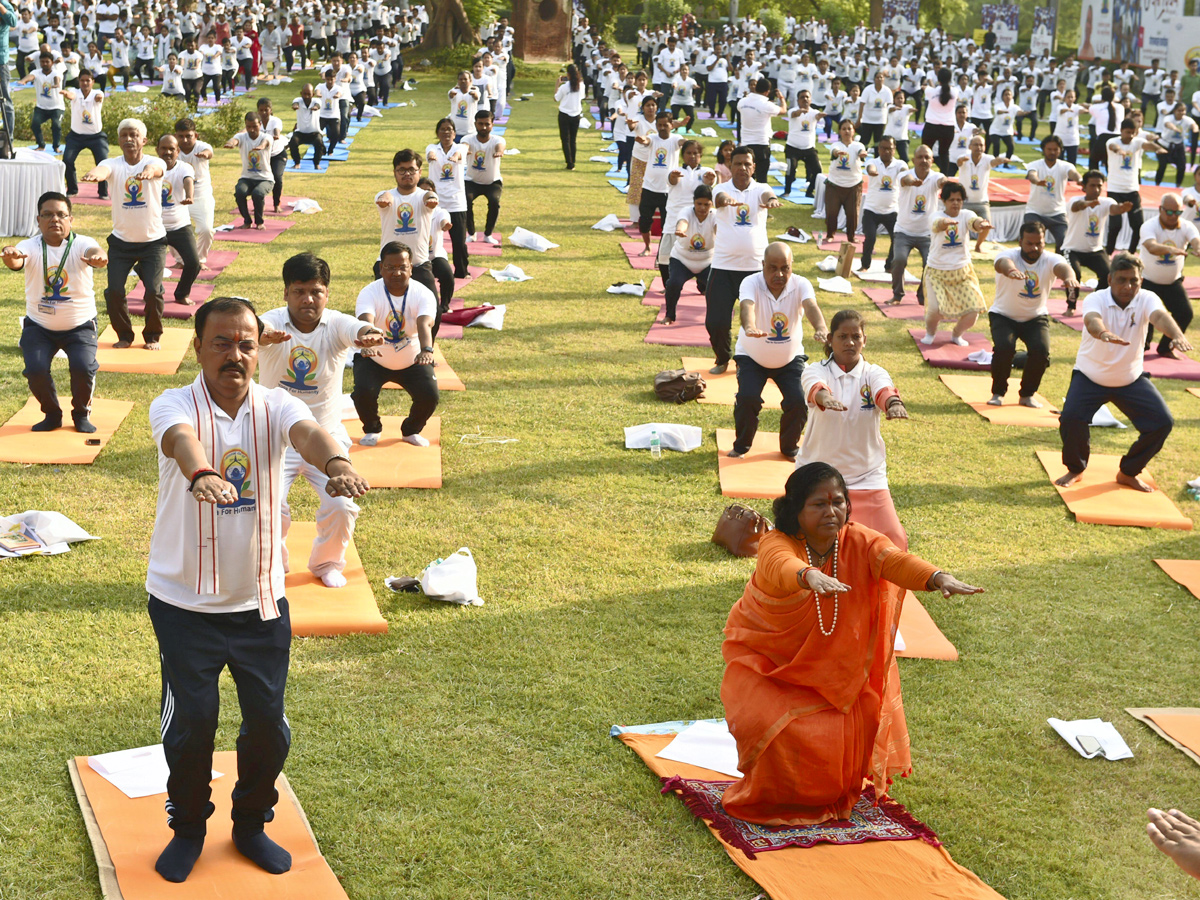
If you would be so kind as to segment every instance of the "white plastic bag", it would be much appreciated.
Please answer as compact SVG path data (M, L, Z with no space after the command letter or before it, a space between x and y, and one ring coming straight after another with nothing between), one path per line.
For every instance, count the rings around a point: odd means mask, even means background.
M838 263L837 257L829 255L815 264L818 270L827 273L831 273L836 271Z
M463 605L480 606L484 604L477 591L477 567L469 548L462 547L448 558L435 560L425 567L420 577L421 590L431 599Z
M506 309L506 305L500 304L475 317L466 327L480 327L495 330L502 330Z
M700 447L702 440L701 427L671 423L648 423L624 428L626 449L650 449L651 431L657 428L661 447L682 452L689 452Z
M609 214L592 226L592 230L599 230L609 232L622 227L622 222L615 214Z
M557 249L559 245L542 236L517 225L509 239L509 243L515 246L540 252L545 252L550 249Z
M531 280L532 276L528 276L521 268L513 264L508 264L502 270L489 269L488 273L497 281L502 282L517 282Z
M849 282L844 278L840 276L836 276L833 278L818 278L818 285L819 289L826 292L849 295L853 293L853 289Z

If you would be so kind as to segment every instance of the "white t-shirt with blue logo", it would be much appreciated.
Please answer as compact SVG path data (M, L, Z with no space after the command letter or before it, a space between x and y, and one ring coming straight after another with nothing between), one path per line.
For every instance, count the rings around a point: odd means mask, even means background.
M1019 247L1002 252L996 259L1010 259L1025 278L1019 281L997 273L995 278L996 296L990 311L1017 322L1026 322L1048 313L1047 302L1050 290L1055 282L1054 268L1067 264L1063 256L1044 250L1036 262L1030 263L1024 259Z
M429 242L431 210L425 205L427 191L418 187L411 194L403 194L397 189L383 191L376 195L376 203L387 201L388 206L378 207L381 221L380 249L390 242L398 242L410 248L414 268L429 260Z
M742 280L738 299L754 302L754 323L758 330L768 333L766 338L751 338L746 336L744 329L739 328L734 356L748 356L764 368L774 369L782 368L804 353L802 337L803 321L803 301L816 298L812 286L806 278L793 274L778 298L772 294L761 271Z
M373 348L375 355L368 357L385 368L397 370L412 366L420 352L417 325L418 317L428 316L432 319L436 315L437 297L423 285L411 279L404 294L390 296L381 278L363 288L356 301L355 316L371 313L376 326L384 331L384 345L380 348Z
M712 265L714 269L747 272L760 270L768 241L766 222L769 210L761 205L763 198L774 198L774 192L769 185L752 181L744 191L738 190L730 180L713 188L714 207L712 215L716 217L718 236ZM727 205L718 208L715 202L720 195L725 195Z

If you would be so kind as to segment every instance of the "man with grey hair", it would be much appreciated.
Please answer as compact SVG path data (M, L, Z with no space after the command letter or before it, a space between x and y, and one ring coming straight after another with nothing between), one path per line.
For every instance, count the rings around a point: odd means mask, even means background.
M1181 196L1172 192L1164 195L1160 201L1158 216L1142 224L1138 239L1145 266L1144 287L1158 296L1181 330L1185 332L1193 317L1191 302L1183 285L1183 271L1186 258L1189 254L1200 257L1200 232L1194 224L1182 219L1183 207ZM1159 341L1157 351L1160 356L1174 357L1169 337L1165 335ZM1148 350L1153 333L1152 328L1145 339Z
M163 275L167 246L166 233L162 218L162 183L166 168L160 159L143 155L147 128L139 119L126 118L118 124L118 140L122 153L121 157L108 158L81 177L84 182L107 182L112 200L112 231L108 239L109 257L108 280L105 295L108 317L118 337L117 348L127 348L133 345L134 335L126 298L126 281L131 270L136 271L144 287L145 323L142 333L146 350L159 350L162 332L163 294Z
M1114 257L1108 288L1094 292L1080 305L1085 327L1059 424L1063 446L1062 461L1068 472L1054 482L1061 488L1078 482L1087 466L1090 453L1090 422L1099 408L1110 401L1127 416L1140 435L1120 461L1117 483L1148 493L1154 489L1137 477L1160 450L1173 427L1173 418L1164 400L1143 369L1143 348L1148 328L1152 324L1166 335L1171 349L1186 352L1193 348L1156 294L1142 289L1143 263L1137 256L1123 252Z

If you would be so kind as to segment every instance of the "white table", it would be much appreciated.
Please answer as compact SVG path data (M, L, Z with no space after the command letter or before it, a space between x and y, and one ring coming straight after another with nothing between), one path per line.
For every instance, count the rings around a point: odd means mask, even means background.
M0 235L29 237L37 234L37 199L47 191L65 192L65 166L60 160L48 153L26 148L17 149L15 158L11 160L0 160Z

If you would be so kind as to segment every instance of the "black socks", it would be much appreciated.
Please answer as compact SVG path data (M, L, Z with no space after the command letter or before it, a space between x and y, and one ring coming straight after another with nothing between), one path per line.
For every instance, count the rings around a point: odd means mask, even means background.
M73 418L75 432L90 434L97 431L96 427L86 415Z
M47 416L42 421L31 426L31 431L38 432L45 432L58 429L62 424L61 416L57 417Z
M154 868L166 881L180 884L186 880L200 855L204 844L204 837L192 838L176 834L159 857Z
M233 841L237 850L261 868L272 874L281 874L291 869L292 861L291 854L260 831L249 834L240 834L235 830L233 834Z

